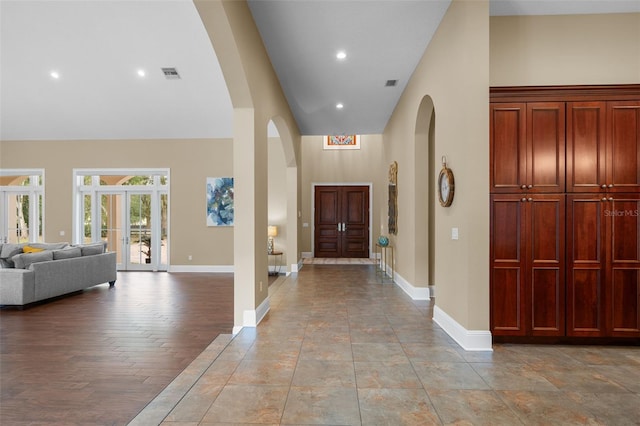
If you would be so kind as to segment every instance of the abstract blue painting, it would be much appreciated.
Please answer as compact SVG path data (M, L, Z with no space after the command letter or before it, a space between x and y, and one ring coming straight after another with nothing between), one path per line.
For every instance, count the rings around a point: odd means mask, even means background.
M207 208L207 226L233 226L234 222L234 178L206 178Z

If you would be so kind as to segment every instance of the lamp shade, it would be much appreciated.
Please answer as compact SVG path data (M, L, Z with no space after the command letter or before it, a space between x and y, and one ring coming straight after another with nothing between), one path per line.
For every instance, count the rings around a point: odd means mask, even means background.
M277 226L275 226L271 225L273 226L268 226L268 236L271 237L275 237L278 235L278 231Z

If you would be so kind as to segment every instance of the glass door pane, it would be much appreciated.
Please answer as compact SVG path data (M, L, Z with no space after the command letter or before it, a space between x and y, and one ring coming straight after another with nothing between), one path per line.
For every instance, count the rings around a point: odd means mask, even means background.
M130 255L128 259L130 263L129 266L138 265L149 265L149 268L134 268L137 269L151 269L152 254L151 203L151 194L137 193L129 193L128 197L129 247Z
M29 195L25 194L7 193L7 230L6 241L9 243L22 243L29 242Z
M160 253L161 251L160 260L160 269L166 270L168 267L168 194L160 194L160 210L161 238Z
M124 261L126 258L126 252L127 246L125 243L123 229L123 194L103 194L100 196L101 202L100 216L101 220L101 226L100 230L101 240L106 241L108 251L113 251L117 253L117 261L118 269L125 269ZM91 241L91 236L89 235L89 241ZM85 230L88 228L85 223Z

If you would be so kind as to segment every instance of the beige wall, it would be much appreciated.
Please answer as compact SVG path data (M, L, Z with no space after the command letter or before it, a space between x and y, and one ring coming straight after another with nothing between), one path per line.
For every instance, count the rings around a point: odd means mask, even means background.
M312 208L313 184L358 183L373 184L373 190L371 196L373 200L372 214L373 220L372 227L374 240L380 235L381 216L387 217L387 194L380 188L386 188L386 174L382 175L378 172L384 168L384 164L381 135L361 135L360 140L361 150L323 150L323 136L303 136L302 141L302 180L301 184L302 196L301 221L310 225L301 229L301 246L303 252L313 252L312 242L313 214Z
M280 138L269 138L268 155L268 225L275 225L278 229L278 235L274 239L274 250L283 252L282 267L282 271L285 271L286 265L297 261L296 253L288 253L287 245L287 173L284 152ZM272 263L276 259L271 259Z
M268 297L267 272L268 264L266 251L268 216L268 147L267 128L269 121L273 120L283 143L287 166L292 168L299 167L299 132L247 5L245 1L210 1L196 0L194 2L212 42L228 86L234 110L233 166L234 170L235 200L234 265L234 321L236 330L243 325L252 325L260 319L258 309ZM291 186L297 187L300 183L287 180L288 212L293 210L292 204L299 207L296 191L290 190ZM297 227L295 216L287 215L292 226L286 227L290 236ZM298 242L290 238L287 245L296 245L291 251L298 252Z
M385 162L398 161L399 212L398 235L392 239L397 251L397 272L407 281L416 287L427 283L415 281L420 262L428 262L428 255L422 258L415 257L416 238L428 238L423 235L414 235L417 225L429 220L424 208L416 205L414 194L428 193L427 183L420 176L419 168L435 162L428 158L428 150L416 145L416 132L420 142L424 144L426 130L416 122L421 104L427 96L424 108L428 108L432 101L435 111L434 153L437 160L430 173L434 183L440 168L440 158L445 154L455 175L455 198L450 208L435 207L435 269L433 273L436 289L436 305L468 330L489 330L489 242L488 151L489 22L488 1L470 1L454 0L449 8L400 100L384 133ZM453 227L459 228L459 240L453 242L449 236ZM415 158L416 153L424 158L422 163ZM430 111L420 115L427 118L431 116ZM386 173L386 167L378 172Z
M43 168L45 172L45 241L70 241L72 237L72 174L74 168L169 168L171 173L170 188L170 265L233 265L233 227L206 227L206 209L205 186L206 177L220 177L233 176L232 161L232 140L110 140L88 141L0 141L1 168ZM64 237L59 236L60 231L66 232ZM193 256L192 261L187 260L189 255Z
M490 23L490 85L495 86L600 84L619 84L640 83L640 13L630 14L546 16L492 17Z

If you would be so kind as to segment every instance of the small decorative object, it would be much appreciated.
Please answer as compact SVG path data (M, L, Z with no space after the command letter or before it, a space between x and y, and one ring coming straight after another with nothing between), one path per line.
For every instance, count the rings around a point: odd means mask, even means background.
M226 178L212 178L208 177L206 180L207 212L207 226L233 226L234 222L234 181L232 177Z
M388 206L388 227L389 233L393 235L397 235L397 179L398 165L395 160L389 167L389 183Z
M387 236L380 235L378 239L378 244L382 247L387 247L389 243L389 240Z
M325 136L323 148L326 150L335 149L360 149L360 139L358 135L332 135L330 136Z
M442 168L439 175L438 182L438 195L441 206L445 207L449 207L452 203L454 196L454 191L455 187L454 182L454 176L452 170L447 167L446 156L442 156Z
M268 254L272 254L274 251L274 242L273 238L277 236L278 232L277 226L270 225L272 226L268 226Z

